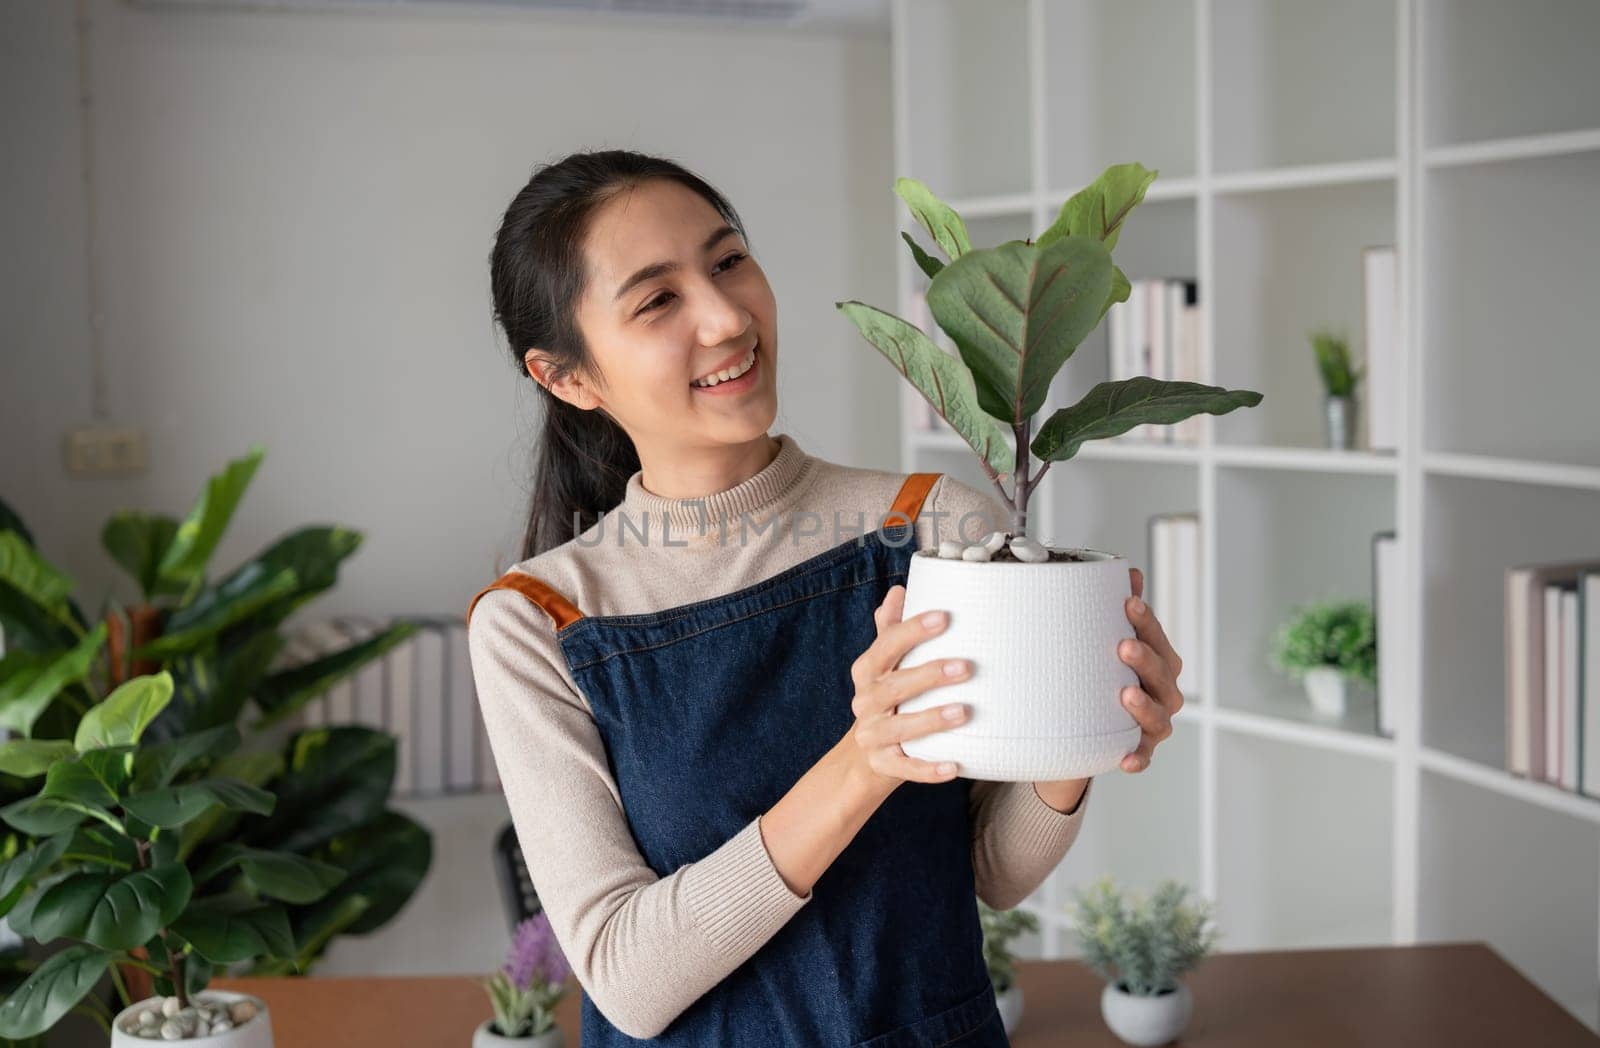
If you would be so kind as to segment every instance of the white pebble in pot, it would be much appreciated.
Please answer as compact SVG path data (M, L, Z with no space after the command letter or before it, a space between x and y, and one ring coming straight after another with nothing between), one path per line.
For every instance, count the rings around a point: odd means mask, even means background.
M1041 545L1025 536L1020 536L1011 540L1010 547L1012 552L1019 560L1032 563L1041 563L1049 561L1049 553Z
M974 545L966 548L961 556L964 561L984 562L991 560L992 555L990 550L985 545Z
M940 559L962 559L965 546L962 542L951 540L942 540L939 545L937 554Z

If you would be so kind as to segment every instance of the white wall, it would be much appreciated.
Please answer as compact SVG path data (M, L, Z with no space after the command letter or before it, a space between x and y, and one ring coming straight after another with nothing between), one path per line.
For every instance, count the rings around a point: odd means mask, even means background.
M492 326L485 262L499 215L535 165L579 148L625 147L670 154L725 191L741 213L780 301L782 411L777 424L817 455L858 465L894 467L897 377L832 306L845 297L893 305L894 230L887 36L837 30L708 29L706 24L521 14L190 12L92 2L93 129L110 421L148 431L149 473L121 480L73 480L62 471L61 433L92 418L72 3L12 0L0 6L0 236L0 495L25 516L47 556L73 573L91 614L107 592L133 599L98 543L105 516L125 505L182 515L210 472L259 441L268 454L214 564L226 569L295 525L333 520L368 535L317 612L463 612L472 593L517 558L535 401L529 383L515 374ZM372 940L340 942L326 970L485 971L498 963L505 930L486 857L505 807L499 795L413 808L438 830L435 870L410 909Z

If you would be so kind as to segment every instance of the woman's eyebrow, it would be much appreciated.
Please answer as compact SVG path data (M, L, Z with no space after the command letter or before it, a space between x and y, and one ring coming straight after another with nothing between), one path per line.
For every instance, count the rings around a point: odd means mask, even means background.
M672 261L660 261L641 268L621 284L614 297L614 301L620 299L638 284L679 269L679 263ZM709 251L728 235L738 233L731 225L724 224L713 232L702 245L702 253Z

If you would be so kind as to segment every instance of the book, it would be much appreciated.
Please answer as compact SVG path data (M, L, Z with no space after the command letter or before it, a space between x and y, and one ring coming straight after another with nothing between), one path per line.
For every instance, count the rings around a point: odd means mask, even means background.
M1579 597L1575 587L1563 587L1561 592L1560 615L1562 666L1561 706L1562 773L1559 784L1569 791L1580 792L1581 783L1580 754L1580 742L1578 730L1579 675L1578 623Z
M1153 515L1147 522L1148 557L1147 602L1161 623L1173 648L1184 662L1176 683L1187 699L1198 691L1201 678L1200 668L1202 615L1201 600L1201 539L1198 513L1169 513Z
M1399 446L1402 417L1400 391L1405 368L1404 346L1398 328L1398 268L1394 246L1380 245L1363 248L1365 371L1363 382L1366 396L1361 413L1365 420L1365 441L1368 448L1374 450L1394 450Z
M1536 781L1548 780L1546 764L1545 669L1544 586L1552 581L1574 580L1583 572L1600 570L1600 560L1520 565L1506 570L1505 587L1506 741L1506 768L1510 773Z
M1400 684L1404 645L1404 593L1401 575L1401 552L1396 533L1392 530L1375 533L1372 540L1373 605L1377 638L1377 731L1387 737L1394 738L1395 715L1402 700L1409 704L1409 697L1403 695Z
M1580 572L1577 590L1579 596L1578 639L1580 671L1579 680L1578 713L1582 753L1579 789L1590 796L1600 797L1600 570Z

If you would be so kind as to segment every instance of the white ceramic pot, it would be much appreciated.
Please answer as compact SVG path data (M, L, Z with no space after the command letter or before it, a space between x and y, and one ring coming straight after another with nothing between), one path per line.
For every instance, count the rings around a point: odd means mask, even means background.
M1340 718L1346 715L1348 707L1345 677L1336 669L1331 667L1321 667L1305 672L1304 684L1313 710L1320 715L1332 718Z
M186 1037L174 1042L157 1037L153 1039L125 1032L124 1024L140 1012L153 1005L159 1009L164 997L158 996L136 1002L119 1012L113 1021L111 1048L148 1048L152 1045L176 1043L204 1048L273 1048L274 1042L271 1028L269 1011L265 1002L257 996L221 989L207 989L193 995L193 999L204 1002L218 1001L230 1004L246 999L256 1005L256 1013L254 1017L223 1032L200 1037Z
M492 1031L493 1018L483 1021L475 1030L472 1041L472 1048L565 1048L564 1032L558 1027L553 1026L540 1035L529 1037L507 1037Z
M1187 1026L1192 1014L1193 998L1187 986L1180 982L1175 991L1153 996L1142 996L1126 993L1113 983L1106 983L1101 996L1102 1017L1114 1034L1126 1043L1144 1048L1168 1044L1179 1036Z
M969 704L967 722L901 743L906 754L928 761L956 761L964 778L1000 781L1041 781L1089 777L1112 769L1140 743L1140 727L1120 701L1121 690L1139 679L1117 653L1119 641L1135 636L1123 603L1131 593L1129 563L1119 555L1091 550L1071 549L1085 560L1036 563L942 559L925 549L912 555L906 584L905 619L927 610L947 610L950 617L945 631L917 644L900 663L903 668L943 658L967 658L973 670L967 681L939 685L898 705L904 714L956 701Z
M997 1008L1001 1016L1004 1030L1008 1036L1012 1034L1023 1012L1024 1002L1023 992L1019 984L1014 983L1006 992L996 994Z

